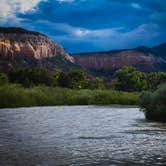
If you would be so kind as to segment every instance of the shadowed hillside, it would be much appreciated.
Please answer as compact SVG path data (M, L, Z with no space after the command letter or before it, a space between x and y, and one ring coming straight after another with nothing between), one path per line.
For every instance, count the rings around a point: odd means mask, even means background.
M88 71L95 75L103 76L107 76L113 73L117 70L125 66L132 66L137 68L138 70L148 72L162 71L166 71L166 43L163 43L163 44L150 48L143 46L138 47L133 49L120 50L116 50L104 52L81 53L71 55L74 57L76 63L80 64L80 65Z

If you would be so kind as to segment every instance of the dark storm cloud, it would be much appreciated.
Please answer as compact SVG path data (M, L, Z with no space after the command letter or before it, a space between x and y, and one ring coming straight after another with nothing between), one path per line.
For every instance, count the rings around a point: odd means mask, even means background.
M68 51L73 52L91 51L100 50L106 50L113 49L134 47L138 45L143 45L151 46L157 44L161 42L166 41L165 37L166 33L165 27L166 23L166 1L164 0L121 0L60 0L47 0L42 1L38 5L33 12L21 12L17 13L16 18L20 21L16 22L5 22L4 25L9 25L13 26L16 25L35 30L42 32L50 36L54 40L61 43Z

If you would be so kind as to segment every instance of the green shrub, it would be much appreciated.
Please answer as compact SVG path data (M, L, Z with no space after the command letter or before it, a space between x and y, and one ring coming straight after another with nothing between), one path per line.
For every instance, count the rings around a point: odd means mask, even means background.
M162 85L154 92L143 92L140 98L140 106L143 111L144 111L146 118L150 120L161 121L166 122L166 85Z

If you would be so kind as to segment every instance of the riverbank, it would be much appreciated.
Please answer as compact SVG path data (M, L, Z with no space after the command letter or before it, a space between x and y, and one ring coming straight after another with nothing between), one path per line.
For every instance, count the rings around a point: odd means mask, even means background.
M113 104L128 105L137 105L138 103L140 94L138 93L132 93L116 91L105 89L107 90L89 90L85 89L79 90L75 90L63 88L53 87L42 86L38 86L30 88L25 88L21 86L12 84L1 86L0 87L0 108L10 108L21 107L42 106L46 106L67 105L109 105Z

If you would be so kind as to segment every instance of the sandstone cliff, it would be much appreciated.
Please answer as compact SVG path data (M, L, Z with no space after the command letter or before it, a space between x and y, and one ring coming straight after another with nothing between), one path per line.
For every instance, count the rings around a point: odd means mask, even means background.
M42 66L53 67L58 67L55 59L61 60L62 61L66 63L73 63L73 58L67 54L61 46L51 40L46 36L37 32L33 32L19 28L0 28L0 60L1 64L3 59L3 62L6 58L11 65L14 65L14 61L19 66L18 62L19 63L25 63L25 65L30 65L31 67L30 61L35 63L35 65L42 67ZM51 63L51 59L53 59L54 64ZM45 60L49 60L48 62Z

